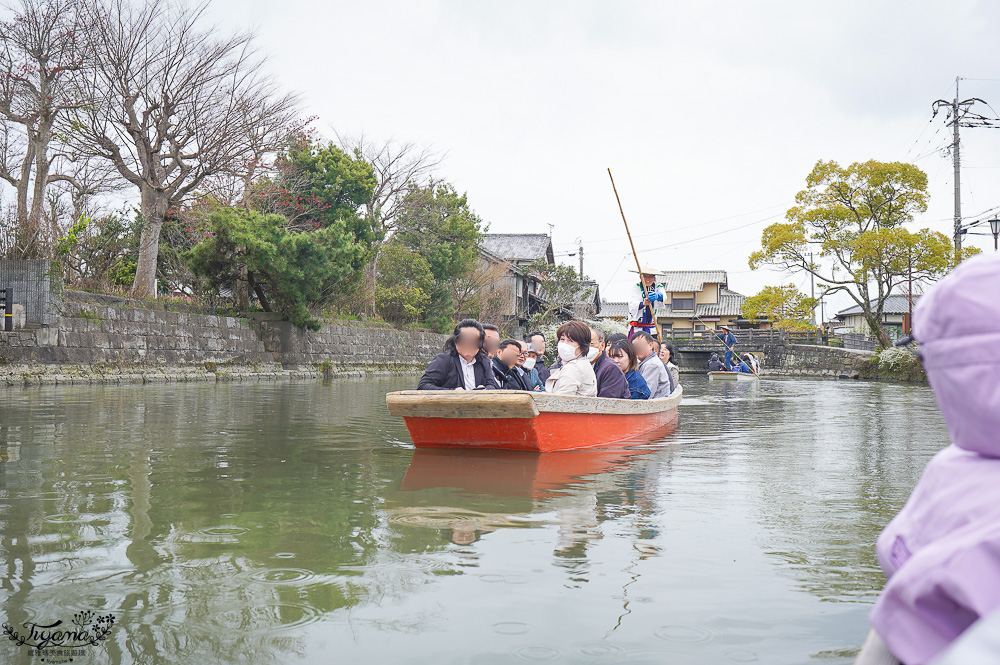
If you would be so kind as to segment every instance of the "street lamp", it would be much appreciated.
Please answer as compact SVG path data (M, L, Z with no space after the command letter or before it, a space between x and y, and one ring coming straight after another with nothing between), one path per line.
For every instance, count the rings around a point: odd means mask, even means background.
M998 236L1000 236L1000 218L995 218L989 220L990 229L994 237L995 251L997 251L998 247Z

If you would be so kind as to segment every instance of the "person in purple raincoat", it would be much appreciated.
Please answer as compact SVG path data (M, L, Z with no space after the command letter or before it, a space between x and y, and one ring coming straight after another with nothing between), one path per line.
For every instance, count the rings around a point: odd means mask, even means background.
M874 631L868 642L880 640L905 665L927 664L980 618L1000 609L1000 257L981 255L965 261L930 290L915 308L913 329L930 384L949 431L951 444L932 458L902 510L887 525L877 540L876 551L887 582L869 617Z

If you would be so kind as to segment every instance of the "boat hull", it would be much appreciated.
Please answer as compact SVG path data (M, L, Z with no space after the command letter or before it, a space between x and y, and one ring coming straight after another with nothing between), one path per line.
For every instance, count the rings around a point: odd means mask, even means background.
M760 378L752 373L735 372L708 372L709 381L756 381Z
M475 449L492 449L546 452L573 450L644 441L676 426L681 392L680 388L669 397L638 404L634 401L598 398L561 397L513 391L448 394L435 391L405 391L386 395L390 414L402 416L415 446Z

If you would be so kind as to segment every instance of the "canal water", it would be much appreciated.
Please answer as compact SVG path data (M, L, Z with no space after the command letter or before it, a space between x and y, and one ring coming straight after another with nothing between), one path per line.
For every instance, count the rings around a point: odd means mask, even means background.
M867 630L867 614L883 582L873 551L874 538L905 500L929 458L947 443L946 430L927 387L861 382L776 379L728 385L687 374L678 428L653 444L634 449L537 455L414 451L403 423L385 412L384 393L413 386L413 378L254 384L38 387L0 390L0 618L21 636L57 621L104 629L105 639L70 653L74 663L612 663L850 663ZM2 663L69 662L54 652L31 655L28 647L5 639L0 645ZM110 613L114 623L93 624Z

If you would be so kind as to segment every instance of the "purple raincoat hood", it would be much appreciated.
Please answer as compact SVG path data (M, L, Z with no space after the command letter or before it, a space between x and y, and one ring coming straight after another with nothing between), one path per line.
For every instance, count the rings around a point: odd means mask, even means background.
M906 504L880 535L875 549L888 581L870 616L871 623L895 655L906 665L926 664L977 619L1000 608L1000 257L982 254L964 262L926 294L915 307L913 327L933 392L950 434L952 444L937 454L928 464Z

